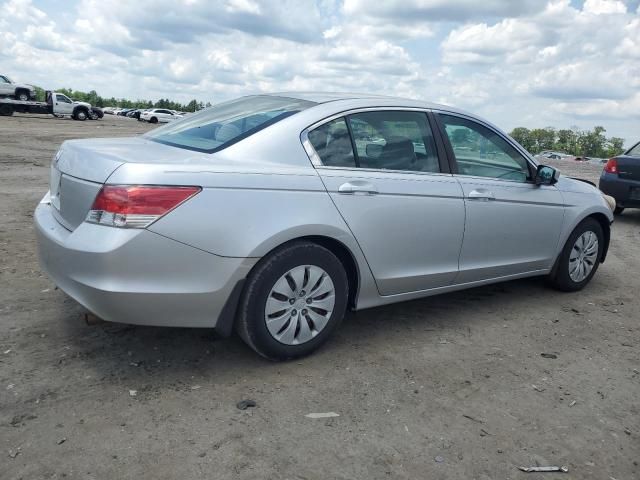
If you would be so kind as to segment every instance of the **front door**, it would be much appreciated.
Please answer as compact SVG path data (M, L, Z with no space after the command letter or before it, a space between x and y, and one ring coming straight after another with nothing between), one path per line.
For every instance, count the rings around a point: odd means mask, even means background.
M11 84L9 80L3 76L1 74L0 77L0 95L12 95L15 93L13 84Z
M507 139L489 127L462 116L440 114L439 118L457 167L455 176L463 190L466 213L464 240L460 256L460 272L455 282L464 283L550 269L554 262L564 215L563 197L555 186L538 186L533 183L534 167Z
M71 100L66 95L60 94L55 94L54 109L54 113L64 115L69 115L73 113L73 104Z
M418 111L381 110L356 113L332 120L310 131L307 137L313 148L316 167L332 199L360 245L370 267L381 295L389 295L430 289L450 285L458 272L458 258L464 229L464 206L460 185L450 174L442 172L432 133L426 113Z

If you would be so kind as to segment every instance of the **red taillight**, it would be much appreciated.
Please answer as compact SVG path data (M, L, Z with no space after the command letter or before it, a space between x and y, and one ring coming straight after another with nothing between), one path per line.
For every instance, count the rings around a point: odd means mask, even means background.
M608 173L617 174L618 174L618 166L616 158L612 158L607 161L607 162L604 167L604 171Z
M88 222L119 227L132 228L144 228L200 191L201 187L163 186L131 186L105 185L99 192L87 217Z

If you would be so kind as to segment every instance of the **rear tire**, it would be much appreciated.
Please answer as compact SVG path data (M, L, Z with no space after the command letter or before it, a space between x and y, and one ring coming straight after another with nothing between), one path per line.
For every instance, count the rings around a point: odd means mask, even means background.
M604 237L601 225L594 218L587 218L576 227L567 240L563 249L558 259L554 271L548 280L552 286L562 291L572 292L580 290L586 286L595 274L598 268L604 247Z
M154 117L153 117L149 120L150 121L148 122L153 124L158 123L158 118Z
M14 112L13 108L9 105L0 105L0 116L12 116Z
M341 261L329 250L312 242L296 241L283 246L258 263L247 279L239 307L236 329L243 340L257 353L271 360L287 360L308 355L322 345L336 329L345 315L348 299L348 278Z

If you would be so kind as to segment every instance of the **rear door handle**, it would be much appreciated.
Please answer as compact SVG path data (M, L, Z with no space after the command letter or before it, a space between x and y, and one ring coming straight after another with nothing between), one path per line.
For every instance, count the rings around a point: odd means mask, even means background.
M378 189L372 184L368 182L355 180L343 184L338 187L338 192L342 194L359 194L374 195L379 193Z
M495 200L495 195L490 191L486 189L478 189L470 191L468 195L468 199L472 200L487 201L491 200Z

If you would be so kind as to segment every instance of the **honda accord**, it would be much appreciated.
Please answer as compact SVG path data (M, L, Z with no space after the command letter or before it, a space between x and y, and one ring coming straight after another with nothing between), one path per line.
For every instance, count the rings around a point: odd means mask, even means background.
M526 150L494 125L471 114L447 106L383 96L317 93L246 96L201 111L135 138L66 140L56 154L51 165L50 190L34 212L42 267L62 290L96 315L108 321L160 326L209 327L227 336L235 329L250 347L269 359L286 359L308 354L326 341L347 312L517 278L546 275L550 284L564 291L577 291L587 284L606 257L613 214L605 197L594 186L559 175L553 167L538 165Z

